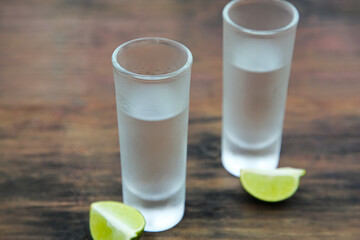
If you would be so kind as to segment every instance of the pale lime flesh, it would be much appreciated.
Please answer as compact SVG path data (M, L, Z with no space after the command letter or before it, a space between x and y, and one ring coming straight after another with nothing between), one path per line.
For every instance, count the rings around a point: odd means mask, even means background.
M92 236L94 240L125 240L140 239L145 227L145 220L141 213L135 209L131 207L119 202L109 201L100 201L92 204L90 208L90 231Z
M271 202L275 202L282 201L291 197L297 190L299 186L300 177L305 175L305 169L287 168L280 168L278 169L269 169L265 170L255 169L242 169L240 173L240 180L243 187L249 194L258 199L264 201Z

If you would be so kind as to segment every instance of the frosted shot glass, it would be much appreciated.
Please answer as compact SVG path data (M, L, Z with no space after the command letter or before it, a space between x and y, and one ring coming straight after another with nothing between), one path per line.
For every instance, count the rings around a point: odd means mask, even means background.
M119 134L121 165L123 202L138 209L144 216L146 221L145 231L154 232L166 230L176 225L183 218L185 207L185 194L187 143L190 81L192 54L184 45L168 39L160 38L140 38L125 43L116 48L112 56Z
M222 163L225 169L234 176L239 176L241 168L267 169L276 168L279 161L284 116L292 57L296 31L299 15L295 7L286 1L278 0L236 0L227 4L223 10L223 115L222 138Z

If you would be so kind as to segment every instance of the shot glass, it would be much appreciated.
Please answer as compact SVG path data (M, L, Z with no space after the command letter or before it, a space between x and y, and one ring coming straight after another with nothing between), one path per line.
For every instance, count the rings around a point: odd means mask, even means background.
M277 167L279 160L284 116L292 57L296 31L299 15L295 7L286 1L278 0L236 0L228 3L223 10L223 115L222 138L222 163L225 169L233 175L239 176L241 168L269 169Z
M120 45L113 53L112 58L115 86L120 148L122 183L123 202L138 209L144 216L146 221L145 231L154 232L166 230L176 225L182 219L185 208L185 192L189 101L190 82L192 55L188 48L178 42L167 39L154 37L136 39Z

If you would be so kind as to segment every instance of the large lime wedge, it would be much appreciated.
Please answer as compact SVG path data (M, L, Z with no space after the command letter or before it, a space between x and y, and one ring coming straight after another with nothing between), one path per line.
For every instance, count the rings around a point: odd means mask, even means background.
M90 231L92 236L94 240L119 240L140 239L145 227L145 220L141 213L135 209L131 207L119 202L107 201L100 201L92 204L90 208Z
M297 190L299 185L299 181L300 177L305 175L305 169L287 168L280 168L278 169L269 169L265 170L255 169L242 169L240 172L240 180L243 187L249 194L258 199L269 202L276 202L284 200L292 196Z

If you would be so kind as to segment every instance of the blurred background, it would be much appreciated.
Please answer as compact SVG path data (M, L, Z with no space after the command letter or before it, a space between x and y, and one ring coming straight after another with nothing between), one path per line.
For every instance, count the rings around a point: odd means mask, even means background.
M222 10L228 1L222 0L128 0L0 0L0 239L90 239L88 227L88 209L91 202L110 199L121 201L121 184L117 124L111 54L118 45L134 38L153 36L169 38L185 44L193 53L194 61L192 69L188 158L187 202L185 218L175 229L159 234L146 234L143 239L228 239L232 238L261 239L297 239L301 236L307 239L356 239L360 234L358 229L360 216L359 176L360 136L360 1L354 0L289 1L299 9L300 18L295 46L285 119L283 143L280 165L304 168L308 170L308 175L297 197L283 205L265 205L246 197L237 180L226 173L221 165L220 152L222 90Z

